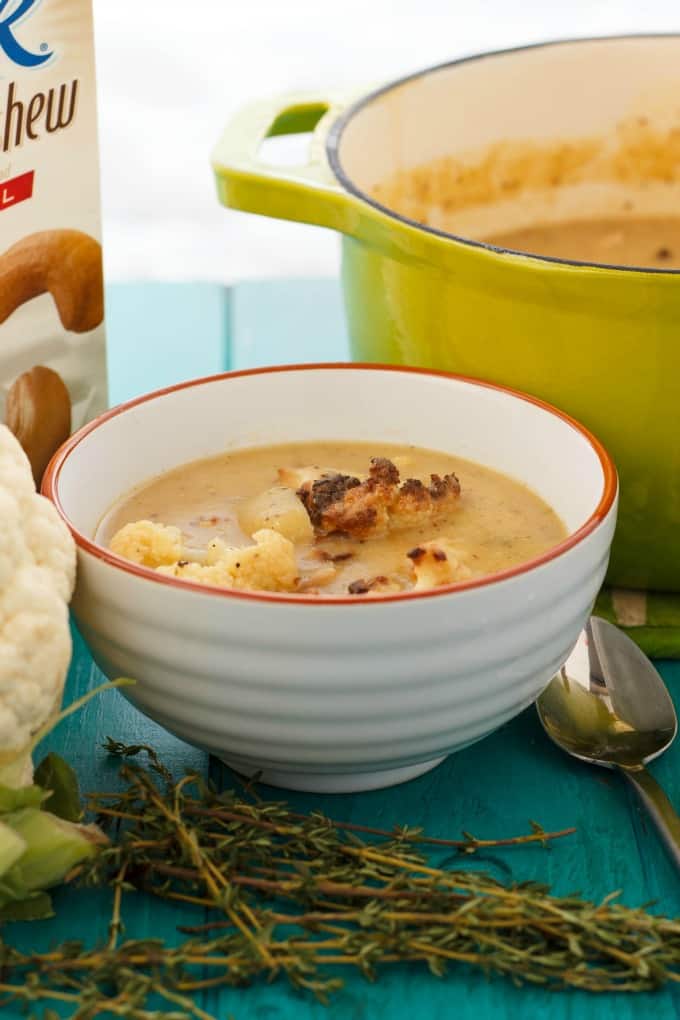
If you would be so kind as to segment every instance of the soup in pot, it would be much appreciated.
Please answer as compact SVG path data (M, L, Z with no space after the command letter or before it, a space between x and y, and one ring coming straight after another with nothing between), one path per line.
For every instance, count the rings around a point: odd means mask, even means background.
M558 516L537 494L519 482L486 467L449 454L414 447L356 442L314 442L245 449L183 465L138 487L113 506L101 522L95 538L118 555L172 577L197 583L241 589L364 598L379 594L428 589L502 571L537 557L565 538L566 530Z
M555 141L501 140L479 151L439 157L427 163L395 171L371 187L372 197L388 209L426 226L467 239L485 241L503 249L596 264L659 269L680 269L680 216L676 213L680 194L680 125L674 120L670 126L645 115L623 119L610 136L574 138Z
M586 219L535 225L486 237L486 241L498 247L535 254L573 260L621 266L656 268L680 268L680 218L664 218L658 217L640 218L623 216L619 218Z

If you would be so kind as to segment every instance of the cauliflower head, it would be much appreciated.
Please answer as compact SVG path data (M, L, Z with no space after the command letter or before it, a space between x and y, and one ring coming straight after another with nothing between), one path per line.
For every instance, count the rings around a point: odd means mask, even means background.
M243 547L232 547L215 538L209 545L205 564L184 559L172 565L157 566L157 572L203 584L228 587L244 590L286 592L295 590L298 577L298 573L293 544L290 540L272 529L261 529L253 534L254 545Z
M0 424L0 782L15 786L30 778L30 749L32 738L59 709L71 654L68 606L75 582L76 554L73 539L51 503L36 493L30 464L19 443L7 427Z
M180 529L174 526L166 526L147 520L129 523L116 532L110 543L110 548L115 554L138 564L154 568L163 565L170 565L182 558L183 552L182 535Z
M126 523L111 539L110 547L113 552L136 563L155 569L157 573L206 585L239 589L284 592L297 590L298 572L293 542L274 528L261 528L252 534L253 544L242 547L227 546L221 539L213 539L200 559L196 559L196 553L183 546L181 530L174 526L169 526L147 520Z

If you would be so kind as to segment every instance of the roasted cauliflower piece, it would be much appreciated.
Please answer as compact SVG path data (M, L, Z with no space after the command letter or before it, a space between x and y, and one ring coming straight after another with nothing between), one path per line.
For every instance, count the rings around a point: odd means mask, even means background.
M172 564L183 557L182 535L180 529L173 526L167 526L147 520L141 520L124 525L112 538L109 545L112 552L124 558L141 565L154 568Z
M359 539L378 537L387 533L389 520L390 487L376 480L363 482L352 476L338 474L323 477L312 483L306 483L298 492L318 536L340 533Z
M460 551L452 541L442 538L426 542L409 551L407 555L411 562L415 578L414 591L431 589L441 586L465 580L471 576L471 571L464 562Z
M460 495L460 483L454 473L442 476L433 473L430 477L430 483L427 487L422 481L415 479L408 479L401 485L390 511L390 524L395 530L425 525L451 510L457 502Z
M314 479L309 476L296 492L306 509L317 536L321 537L336 533L343 533L360 540L383 536L390 531L425 525L453 509L460 495L460 484L455 474L431 475L429 486L417 479L408 479L400 485L400 472L394 463L386 458L372 458L368 477L362 481L357 477L338 473L322 475Z
M157 571L164 575L192 581L201 584L240 589L279 592L296 591L298 573L292 541L272 529L261 529L253 534L255 545L238 548L228 546L217 538L209 544L206 559L201 563L181 558L176 562L157 567Z

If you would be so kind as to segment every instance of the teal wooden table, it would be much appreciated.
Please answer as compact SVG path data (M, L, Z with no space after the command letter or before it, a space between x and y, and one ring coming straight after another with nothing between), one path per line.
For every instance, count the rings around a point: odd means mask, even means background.
M577 891L595 899L621 888L630 906L655 900L661 911L680 916L680 877L673 871L627 786L614 775L571 761L547 743L532 708L486 740L454 756L428 775L390 791L331 797L290 794L287 799L299 810L317 809L346 820L388 828L397 823L420 825L432 836L455 837L464 829L479 837L502 837L527 831L529 819L537 819L547 830L576 825L577 833L545 850L539 847L519 848L467 859L467 866L482 868L503 879L546 881L562 894ZM108 296L112 402L191 376L266 363L347 359L347 351L338 285L333 281L247 283L228 290L212 285L140 285L111 287ZM414 967L385 972L374 985L353 974L327 1009L282 983L204 993L198 1004L222 1020L366 1020L370 1018L431 1020L533 1017L549 1012L553 1020L623 1020L654 1015L656 1020L680 1017L680 988L639 996L554 993L522 988L459 967L440 982ZM101 748L106 735L127 743L144 742L154 745L174 770L201 768L223 787L234 785L228 770L146 720L116 692L90 702L83 711L62 723L40 749L61 752L76 766L84 789L114 789L118 769ZM47 922L7 927L4 934L14 945L44 949L56 941L76 937L92 942L105 938L110 912L109 893L62 890L56 896L57 917ZM177 924L196 922L197 914L133 893L123 899L127 935L176 937ZM68 702L102 680L77 634L66 698ZM676 804L680 805L680 741L652 768ZM672 693L680 692L680 662L659 664ZM21 1011L5 1007L2 1020L18 1020Z

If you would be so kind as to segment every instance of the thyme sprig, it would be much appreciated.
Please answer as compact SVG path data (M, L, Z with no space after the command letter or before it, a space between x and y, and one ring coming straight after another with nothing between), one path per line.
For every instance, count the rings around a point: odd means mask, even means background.
M590 991L642 991L680 980L680 921L625 907L613 895L596 904L577 896L557 897L535 882L505 885L481 872L434 862L434 851L470 855L489 848L550 842L574 831L546 832L534 822L528 835L485 841L465 832L459 840L432 839L416 828L402 827L390 831L330 820L317 811L303 816L281 802L268 802L231 792L218 793L202 776L191 774L176 782L150 747L127 747L110 741L107 750L122 757L123 793L91 793L88 804L100 822L116 830L117 839L74 876L81 884L113 887L113 910L107 943L90 949L72 941L45 953L22 953L0 942L0 994L7 1001L71 1003L76 1020L86 1020L107 1013L136 1020L212 1020L199 1004L203 990L282 978L324 1000L341 985L340 968L352 968L373 980L385 966L406 961L424 964L434 976L443 977L448 965L463 964L522 983ZM203 909L196 923L181 929L186 938L175 947L154 939L124 939L125 895L141 890ZM146 754L145 767L130 759Z

